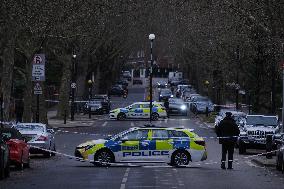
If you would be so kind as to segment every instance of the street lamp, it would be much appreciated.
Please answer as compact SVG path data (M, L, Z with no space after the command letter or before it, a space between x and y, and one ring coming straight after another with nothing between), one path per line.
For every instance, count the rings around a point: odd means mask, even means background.
M152 85L153 69L153 42L155 38L155 35L154 34L150 34L149 36L150 44L151 45L150 48L151 59L150 74L150 124L152 120L152 106L153 108L152 100L153 96L152 98Z
M90 103L92 96L92 84L93 84L92 80L89 79L88 82L88 97L89 103L88 107L89 119L91 119L91 108Z
M76 62L76 58L77 54L76 56L75 51L73 51L72 58L72 67L71 72L72 76L71 91L71 121L74 121L74 116L75 106L74 99L75 101L75 96L76 80L75 76Z

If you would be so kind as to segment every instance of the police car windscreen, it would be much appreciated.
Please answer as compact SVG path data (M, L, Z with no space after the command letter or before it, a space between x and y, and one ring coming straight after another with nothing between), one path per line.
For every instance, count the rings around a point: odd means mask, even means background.
M256 126L260 125L267 126L277 126L277 123L278 121L276 117L271 117L255 116L248 116L247 119L247 125L252 125Z

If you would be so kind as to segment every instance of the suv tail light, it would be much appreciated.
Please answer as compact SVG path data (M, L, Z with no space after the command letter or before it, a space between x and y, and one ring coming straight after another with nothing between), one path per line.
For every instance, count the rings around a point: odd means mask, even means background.
M205 147L205 141L201 140L197 140L199 141L193 141L197 144Z
M41 136L35 141L47 141L47 137L45 136Z

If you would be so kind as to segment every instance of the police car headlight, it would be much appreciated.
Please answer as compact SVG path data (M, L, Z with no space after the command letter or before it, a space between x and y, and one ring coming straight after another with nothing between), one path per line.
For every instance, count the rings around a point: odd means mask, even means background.
M160 96L161 97L162 97L161 93Z
M171 95L169 96L172 98L175 96Z
M183 104L180 108L182 109L180 110L186 110L188 108L184 105Z

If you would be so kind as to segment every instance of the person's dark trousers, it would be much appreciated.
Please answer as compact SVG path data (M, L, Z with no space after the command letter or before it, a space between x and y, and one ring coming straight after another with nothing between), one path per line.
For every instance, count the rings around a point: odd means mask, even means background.
M223 143L222 146L222 152L221 167L223 169L225 168L226 156L228 152L228 169L232 169L233 157L234 152L234 148L235 144L231 142L227 143Z
M166 108L167 118L171 117L169 115L169 110L170 109Z

